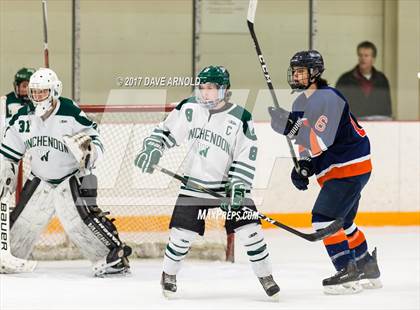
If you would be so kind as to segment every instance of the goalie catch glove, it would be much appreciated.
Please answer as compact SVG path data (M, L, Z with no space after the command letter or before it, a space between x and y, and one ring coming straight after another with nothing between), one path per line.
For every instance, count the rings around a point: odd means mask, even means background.
M163 150L164 150L163 146L162 141L153 137L147 137L143 142L143 148L141 152L137 155L135 161L135 165L141 169L143 173L153 173L153 166L158 164L163 154Z
M80 132L72 136L64 135L63 139L66 145L75 158L77 162L79 162L81 168L93 168L95 162L98 156L96 149L96 147L92 145L92 138L84 133Z
M12 194L15 192L16 188L16 183L18 170L18 166L14 163L8 160L3 160L2 167L0 174L0 198L1 198L5 197L7 193Z
M222 200L220 207L223 211L227 212L232 211L230 210L236 211L240 209L243 203L245 196L245 184L239 181L230 182L230 180L226 185L225 187L227 198Z

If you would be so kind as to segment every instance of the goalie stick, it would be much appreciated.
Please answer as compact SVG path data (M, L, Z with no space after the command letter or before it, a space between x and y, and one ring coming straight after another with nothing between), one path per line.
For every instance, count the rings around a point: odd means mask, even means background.
M284 111L284 112L288 112L286 110L280 107L277 97L275 93L271 78L269 74L267 65L265 61L260 47L258 41L254 28L254 22L255 16L258 0L250 0L249 4L247 20L248 28L254 43L257 54L261 67L264 76L272 98L275 107ZM305 176L309 175L308 170L300 166L294 149L290 138L286 136L286 138L289 149L296 171Z
M1 198L0 213L0 236L1 234L0 243L0 273L10 273L31 272L35 269L37 262L18 258L12 255L10 249L10 217L9 208L10 194L8 193Z
M268 222L291 233L300 237L308 241L312 242L321 240L335 233L342 228L343 224L343 219L339 218L337 219L328 226L313 233L304 233L286 225L271 218L257 211L255 211L245 206L241 209L248 212L257 212L259 218ZM196 183L186 179L186 178L158 165L154 165L153 168L159 171L180 181L185 185L197 190L204 192L214 197L219 198L225 198L224 196L218 193L204 187Z

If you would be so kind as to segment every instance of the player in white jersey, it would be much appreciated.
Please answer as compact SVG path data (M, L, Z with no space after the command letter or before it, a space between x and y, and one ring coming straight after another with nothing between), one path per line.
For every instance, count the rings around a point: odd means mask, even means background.
M230 84L228 71L222 66L208 66L199 73L200 84L194 96L180 102L164 121L158 125L150 136L143 141L143 149L135 159L135 163L143 172L151 173L165 150L187 142L189 148L184 175L189 180L228 197L229 203L222 203L218 199L187 185L182 185L170 222L170 237L165 252L161 282L163 293L167 296L176 292L176 275L195 238L204 234L205 222L199 215L211 208L221 207L226 212L234 211L244 214L240 210L243 204L256 211L255 204L249 196L254 177L257 152L257 138L254 131L251 114L243 108L230 102ZM245 247L254 272L259 279L268 296L277 296L280 289L273 279L269 254L263 235L260 221L256 217L245 219L241 217L227 216L225 226L228 234L234 232Z
M90 120L72 100L61 97L62 85L54 71L42 67L30 77L28 95L35 107L24 106L11 119L6 129L0 149L2 156L2 169L0 173L0 197L15 193L17 164L28 153L30 160L31 172L22 190L19 202L10 215L11 231L11 251L14 256L25 259L29 256L39 236L55 212L69 237L78 247L84 256L92 262L94 276L125 273L130 270L127 257L131 254L131 249L120 240L115 225L105 216L109 213L100 210L96 203L97 179L92 173L95 163L103 155L103 147L97 128L97 124Z

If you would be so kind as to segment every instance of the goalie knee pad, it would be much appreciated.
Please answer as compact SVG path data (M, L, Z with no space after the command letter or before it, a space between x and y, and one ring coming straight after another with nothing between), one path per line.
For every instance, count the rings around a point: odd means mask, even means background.
M191 247L191 244L198 234L195 232L174 227L170 231L169 241L165 250L165 253L163 270L166 274L173 275L177 274L181 266L181 262L185 257Z
M241 227L235 230L236 235L245 248L252 267L254 272L259 278L268 276L272 274L272 268L271 263L269 259L269 254L266 242L265 242L261 227L260 225L253 223Z

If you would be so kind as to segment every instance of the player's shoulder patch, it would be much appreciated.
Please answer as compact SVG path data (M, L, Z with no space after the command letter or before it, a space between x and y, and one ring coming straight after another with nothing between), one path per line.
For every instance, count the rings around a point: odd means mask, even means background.
M240 120L242 124L242 128L243 132L249 139L253 140L257 140L252 120L252 115L249 111L242 107L238 105L236 105L227 113L229 114Z
M23 106L12 116L9 122L9 126L13 126L18 119L22 117L27 116L29 113L28 107L27 106Z
M241 106L237 105L233 105L235 106L227 113L235 117L244 123L247 122L252 119L252 117L251 113Z
M59 97L60 105L60 106L57 112L57 115L68 116L74 116L79 114L81 110L71 99L63 97Z
M94 128L96 128L96 123L93 123L74 101L70 99L63 97L59 98L60 102L60 106L56 114L56 115L63 116L73 117L77 122L84 126L89 126L94 125Z
M340 109L343 110L347 103L340 93L335 89L331 87L324 87L319 89L308 99L311 103L309 106L309 110L318 115L326 112L324 111L335 111Z
M64 116L75 117L79 115L81 111L81 109L70 99L64 97L60 97L59 99L60 103L60 106L56 114L57 115Z
M196 103L196 100L194 96L187 98L181 101L175 108L177 110L181 110L181 109L185 104L190 103Z
M17 98L15 93L13 91L5 95L6 99L6 104L14 103L19 102L19 98Z

